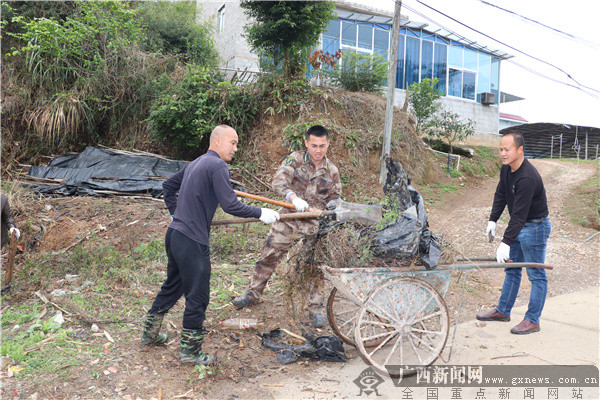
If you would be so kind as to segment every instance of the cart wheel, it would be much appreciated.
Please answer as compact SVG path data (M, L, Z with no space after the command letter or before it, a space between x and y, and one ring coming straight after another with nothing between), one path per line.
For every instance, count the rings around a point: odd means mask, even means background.
M334 331L343 341L352 346L356 346L354 339L354 334L356 323L362 304L360 306L350 299L342 292L333 287L328 300L327 309L327 313L330 325ZM384 339L378 338L364 343L365 347L370 347L378 345ZM382 331L374 329L372 333L378 333Z
M335 333L345 342L355 347L354 334L356 320L361 307L357 305L336 288L333 288L330 294L327 305L327 314L330 325Z
M442 297L430 284L415 278L403 277L389 279L376 287L364 303L358 315L354 336L356 345L364 360L374 366L379 372L396 376L410 376L418 371L415 370L404 366L428 366L436 360L444 348L449 333L449 319L446 305ZM375 348L368 348L374 340L382 340Z

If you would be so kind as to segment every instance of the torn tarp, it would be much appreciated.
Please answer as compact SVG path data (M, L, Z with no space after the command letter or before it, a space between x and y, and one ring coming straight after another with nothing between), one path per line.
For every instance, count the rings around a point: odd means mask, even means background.
M188 163L185 161L171 160L149 155L139 155L94 147L87 147L83 152L67 154L54 158L46 167L32 166L29 171L30 176L41 178L65 179L60 186L52 186L38 185L34 189L40 193L55 196L84 195L98 195L95 190L108 190L129 193L150 193L154 198L162 195L162 181L182 169Z
M270 349L276 352L276 357L279 362L284 365L295 361L300 357L335 362L347 362L345 355L342 340L336 336L322 336L316 337L313 335L303 334L307 341L299 345L293 345L283 342L287 334L280 329L275 329L259 335L262 337L262 346Z

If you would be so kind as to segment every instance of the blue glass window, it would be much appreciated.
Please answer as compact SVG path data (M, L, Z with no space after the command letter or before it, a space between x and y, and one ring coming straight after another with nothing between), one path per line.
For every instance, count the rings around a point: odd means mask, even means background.
M495 104L497 105L499 101L499 87L500 61L497 57L493 57L491 63L491 79L490 86L491 92L495 94Z
M466 48L464 50L464 62L463 67L470 70L477 71L478 61L478 56L476 51Z
M368 26L359 25L358 28L358 47L370 50L372 49L373 30L372 27Z
M491 63L491 58L489 54L479 53L478 56L479 58L477 80L477 93L489 92L490 90Z
M340 20L332 20L329 24L326 30L323 35L323 51L333 54L340 48Z
M433 42L423 40L421 44L422 44L421 57L421 80L426 78L433 79Z
M323 35L329 37L333 38L337 38L339 41L340 29L340 21L336 19L337 20L334 20L330 21Z
M356 44L357 26L355 24L344 21L342 23L342 44L350 46L356 46Z
M418 38L408 37L407 35L406 42L406 52L405 75L405 84L407 88L412 84L419 81L419 63L420 41Z
M374 29L374 52L379 54L387 58L388 49L389 35L388 31L378 30L380 29Z
M447 52L448 46L441 44L435 43L434 62L434 77L438 78L438 83L436 87L441 93L442 95L446 95L447 66Z
M475 100L475 82L476 74L471 72L463 71L463 88L462 97L468 99Z
M405 35L400 34L399 38L398 49L397 61L396 82L396 88L405 89L404 69L405 61Z
M462 47L451 46L449 47L448 64L450 65L458 67L462 67L463 65L463 49Z
M448 95L452 96L461 97L462 83L462 71L451 68L449 68L448 91Z

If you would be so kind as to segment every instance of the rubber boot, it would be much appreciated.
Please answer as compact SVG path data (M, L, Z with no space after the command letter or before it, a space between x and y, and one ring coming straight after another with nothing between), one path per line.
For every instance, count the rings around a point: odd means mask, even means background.
M143 329L142 337L140 341L143 345L162 345L166 343L168 339L168 335L165 333L159 333L162 323L165 314L153 314L147 313L143 326L144 330Z
M181 344L180 361L183 363L193 363L199 365L210 365L215 364L215 357L202 352L201 348L207 331L203 329L189 329L183 328L181 334Z

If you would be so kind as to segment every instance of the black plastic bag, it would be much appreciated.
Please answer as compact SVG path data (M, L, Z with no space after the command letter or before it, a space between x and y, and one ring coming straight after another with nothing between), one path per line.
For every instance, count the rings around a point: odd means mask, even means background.
M412 257L417 255L419 247L419 240L422 229L421 222L418 217L415 206L413 205L401 214L399 218L392 224L386 228L376 233L372 246L373 254L378 257L403 259Z
M325 361L336 362L347 362L344 351L342 340L335 336L323 336L315 337L311 335L302 334L308 340L301 345L293 345L283 342L287 334L280 329L274 329L259 335L262 339L262 346L270 349L276 352L277 359L283 366L295 361L300 357Z

